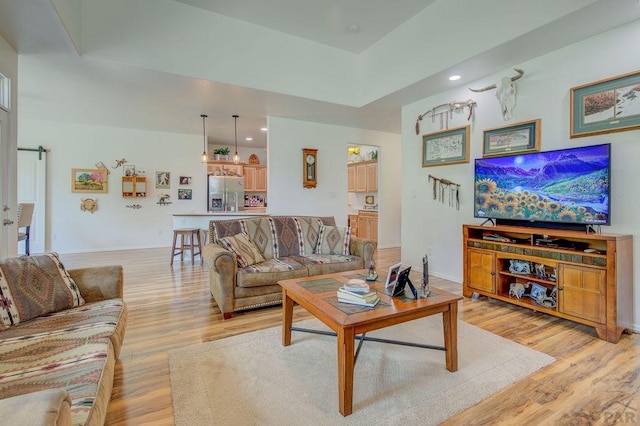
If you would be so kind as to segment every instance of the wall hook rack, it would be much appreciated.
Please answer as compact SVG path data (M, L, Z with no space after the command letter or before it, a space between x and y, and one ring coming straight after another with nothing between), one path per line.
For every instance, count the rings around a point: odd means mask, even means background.
M127 208L137 209L135 210L142 208L142 206L138 204L134 204L132 205L126 205Z
M433 176L429 174L428 179L433 182L433 199L444 203L446 190L449 189L449 206L453 207L454 205L458 211L460 207L460 201L459 194L461 185L446 179Z

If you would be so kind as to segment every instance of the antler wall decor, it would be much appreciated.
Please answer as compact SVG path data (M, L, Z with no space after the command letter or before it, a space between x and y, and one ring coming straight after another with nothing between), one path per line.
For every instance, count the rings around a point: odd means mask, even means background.
M460 210L460 198L459 196L461 185L446 179L440 178L430 175L429 174L428 178L430 182L433 181L433 199L436 200L437 199L444 204L445 197L447 188L449 191L449 206L453 207L455 204L456 210Z
M453 117L453 113L463 112L465 107L469 109L467 120L468 122L470 120L473 114L473 110L476 105L475 101L471 99L464 101L451 101L451 102L438 105L430 109L421 115L419 115L416 121L416 135L420 135L420 121L426 116L430 114L433 122L435 122L435 117L438 116L440 121L440 129L448 129L449 119Z

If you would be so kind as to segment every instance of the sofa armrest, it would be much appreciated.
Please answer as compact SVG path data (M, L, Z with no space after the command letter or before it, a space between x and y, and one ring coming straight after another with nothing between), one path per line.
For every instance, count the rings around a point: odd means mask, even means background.
M0 400L0 416L3 424L10 425L25 425L38 426L53 425L57 426L64 425L72 425L71 412L71 399L65 389L61 388L53 388L15 396Z
M79 287L82 296L86 302L92 302L116 298L123 298L123 268L120 264L110 266L91 267L72 269L68 270L69 273Z
M370 240L362 238L352 236L350 240L349 250L352 255L361 257L364 261L363 268L367 268L373 258L376 247L376 243Z
M217 303L219 308L223 314L233 312L235 304L235 295L236 279L238 270L237 266L237 262L235 254L218 244L210 243L203 248L203 259L209 267L210 285L210 291Z

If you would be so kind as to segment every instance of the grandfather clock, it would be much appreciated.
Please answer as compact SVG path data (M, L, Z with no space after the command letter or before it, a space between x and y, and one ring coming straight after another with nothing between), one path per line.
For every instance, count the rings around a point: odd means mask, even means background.
M303 155L303 188L315 188L317 184L317 149L304 148L302 149Z

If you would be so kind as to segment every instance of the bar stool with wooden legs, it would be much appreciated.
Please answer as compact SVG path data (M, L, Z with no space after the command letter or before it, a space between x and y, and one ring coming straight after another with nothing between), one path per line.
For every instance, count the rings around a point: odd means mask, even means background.
M184 254L185 250L190 250L191 254L192 264L195 264L195 256L200 254L201 262L203 261L201 252L202 248L200 230L199 228L190 228L186 229L175 229L173 232L173 241L171 261L170 264L173 265L174 256L180 255L180 260L184 262ZM176 247L178 237L180 237L180 246ZM176 250L180 250L177 253ZM197 249L197 252L194 250Z

